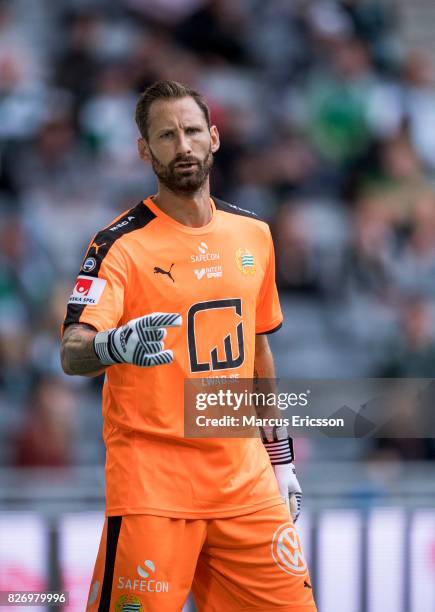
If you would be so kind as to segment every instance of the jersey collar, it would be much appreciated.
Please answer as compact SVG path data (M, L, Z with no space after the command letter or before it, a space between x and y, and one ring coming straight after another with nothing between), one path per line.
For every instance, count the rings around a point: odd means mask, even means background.
M164 212L156 205L152 199L155 196L151 196L143 201L143 204L151 210L161 221L177 230L188 234L199 235L208 233L216 226L217 216L216 206L212 197L210 197L210 203L212 211L212 218L206 225L199 227L191 227L180 223Z

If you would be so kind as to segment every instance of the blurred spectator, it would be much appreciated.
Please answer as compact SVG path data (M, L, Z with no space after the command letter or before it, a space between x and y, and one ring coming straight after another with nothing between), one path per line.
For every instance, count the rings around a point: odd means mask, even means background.
M7 214L2 217L2 223L0 227L0 305L0 332L8 333L16 327L22 327L24 331L31 318L31 314L37 314L40 304L45 300L47 293L54 281L50 274L51 268L50 263L44 252L24 226L23 220L19 215Z
M135 109L136 97L133 91L133 75L128 65L112 65L103 69L98 78L96 91L82 107L80 118L83 133L98 153L109 156L116 162L125 159L134 161L137 157L136 132L132 119Z
M12 302L10 310L2 309L1 316L7 318L9 323L7 328L3 328L0 332L0 389L5 391L10 402L18 401L22 401L30 383L31 369L29 366L28 328L18 320L23 313L22 312L14 313L13 308L14 304Z
M29 398L29 414L17 435L15 465L22 467L65 467L71 465L74 455L74 439L76 400L68 386L60 379L43 377L39 379L33 388Z
M390 287L387 269L390 256L393 246L394 235L389 220L388 211L380 204L379 199L372 197L361 198L352 216L352 232L347 252L344 258L344 264L343 289L349 293L369 296L386 300Z
M26 242L38 245L38 253L43 254L51 269L51 275L43 277L46 288L51 291L51 283L62 278L59 274L71 274L76 270L80 253L84 251L88 240L98 227L105 226L114 215L112 210L105 210L102 200L103 194L103 186L93 170L91 153L79 139L79 134L67 112L42 125L35 142L17 155L14 171L16 184L20 186L23 215L22 219L27 235ZM27 261L23 261L23 265L27 265Z
M418 153L428 165L435 169L435 134L435 72L432 60L425 52L413 52L407 58L403 67L403 115L409 122L411 136L413 145Z
M91 93L99 73L99 60L95 51L95 42L101 17L96 11L83 11L75 14L69 14L64 17L64 42L56 60L55 71L55 81L60 87L69 91L75 96L80 105Z
M343 165L362 153L367 147L370 141L370 132L367 116L369 97L375 77L372 61L365 45L358 39L345 39L336 41L330 52L329 71L315 72L309 83L306 121L309 137L324 157Z
M426 174L420 158L412 145L407 131L403 130L400 134L383 142L378 148L378 165L373 168L373 172L367 175L360 186L360 192L367 194L377 201L377 206L383 209L388 216L391 224L398 228L411 224L414 215L421 206L425 206L424 201L433 198L434 192L430 177Z
M306 227L303 211L296 203L289 203L285 206L282 206L276 218L276 248L278 253L277 262L277 275L280 286L284 288L309 292L319 290L316 265L312 256L313 252L310 248L308 236L310 228Z
M89 156L78 140L78 134L72 122L72 118L65 107L58 110L58 116L53 116L42 124L35 138L32 146L28 147L18 156L14 170L16 183L23 192L39 189L61 196L66 193L78 190L85 180L90 181ZM65 104L65 99L58 102Z
M6 0L0 0L0 83L2 87L12 85L18 89L39 87L44 76L43 63L36 49L31 43L28 37L24 36L24 29L23 25L20 21L20 14L15 12L15 8L13 3Z
M435 230L435 195L431 194L425 199L415 203L420 205L420 211L416 210L414 218L409 224L408 235L405 245L399 251L396 258L391 263L391 272L393 276L393 281L399 292L408 293L422 291L433 298L435 294L435 246L434 242Z
M374 375L382 377L395 378L432 378L435 370L435 347L434 316L433 307L426 297L416 295L408 298L403 302L400 312L400 325L399 334L393 340L383 363L377 367Z
M62 376L62 371L60 363L59 348L59 321L62 321L65 313L65 306L70 296L71 290L68 284L63 284L59 283L53 285L52 290L48 297L47 303L38 318L38 323L37 327L33 332L29 349L29 357L33 371L42 376ZM85 384L79 379L74 380L76 384Z
M194 11L200 6L206 4L208 0L124 0L126 5L139 14L164 23L173 23L187 16Z
M206 61L212 63L224 60L231 63L242 64L248 61L242 33L249 24L249 15L243 3L235 2L228 0L210 0L207 4L179 23L175 33L176 38L181 45L188 48L202 56Z
M393 378L432 378L435 367L435 350L434 313L432 305L423 295L413 295L404 300L400 312L400 327L398 336L392 339L390 347L381 364L374 368L374 376ZM395 398L391 422L387 424L384 432L388 437L374 440L374 445L379 453L378 458L387 458L411 460L435 460L435 446L433 438L423 438L424 432L433 432L433 390L428 387L423 397L415 398L415 402L402 393Z

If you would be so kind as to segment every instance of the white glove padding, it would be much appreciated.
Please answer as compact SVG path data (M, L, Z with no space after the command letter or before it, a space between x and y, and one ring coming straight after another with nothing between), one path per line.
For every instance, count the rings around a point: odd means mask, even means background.
M296 522L299 516L301 510L302 496L302 491L296 475L294 463L287 463L285 464L281 464L273 465L274 472L277 480L280 493L289 508L293 521Z
M171 363L173 359L173 353L170 349L165 350L163 341L167 334L166 327L179 327L182 323L182 316L177 313L161 313L157 312L133 319L121 327L108 330L97 333L94 339L94 347L97 355L102 364L107 365L118 363L127 363L144 367L154 366Z
M283 426L279 427L276 426L272 427L260 427L261 437L268 454L276 476L280 493L288 507L294 522L296 522L301 510L302 496L302 492L295 472L293 442L289 436L286 427Z

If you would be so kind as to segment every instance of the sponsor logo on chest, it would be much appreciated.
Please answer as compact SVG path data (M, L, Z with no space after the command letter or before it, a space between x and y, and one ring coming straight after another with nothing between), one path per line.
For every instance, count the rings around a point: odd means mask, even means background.
M220 260L220 254L216 252L210 252L208 244L203 241L197 246L198 253L192 254L190 257L190 261L195 264L213 262ZM223 269L221 264L194 268L193 273L198 281L199 281L205 278L212 279L220 279L223 275Z
M205 267L197 269L194 269L194 273L197 279L200 280L205 277L210 279L215 278L221 278L223 273L222 270L222 266L218 265L218 266Z
M215 252L209 252L209 248L206 242L202 242L197 246L198 253L192 254L190 257L191 263L202 263L211 261L215 261L220 259L220 254Z

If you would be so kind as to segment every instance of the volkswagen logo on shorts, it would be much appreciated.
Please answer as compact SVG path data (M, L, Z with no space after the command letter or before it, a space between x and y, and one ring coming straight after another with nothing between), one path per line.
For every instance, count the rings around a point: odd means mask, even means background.
M91 257L88 257L83 264L82 269L86 272L91 272L95 268L97 263L95 258Z
M275 532L272 539L272 556L276 564L284 571L290 574L299 576L305 574L307 570L307 566L302 551L299 537L295 528L292 523L287 522L280 526Z

